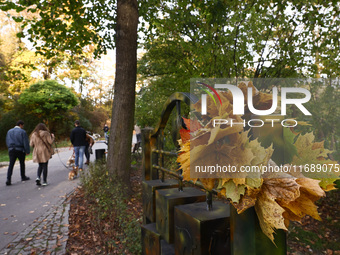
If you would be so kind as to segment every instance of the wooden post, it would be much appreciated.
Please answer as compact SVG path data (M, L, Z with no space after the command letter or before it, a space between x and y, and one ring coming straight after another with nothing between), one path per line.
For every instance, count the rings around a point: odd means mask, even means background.
M143 158L142 166L143 172L143 180L151 180L152 178L152 167L151 150L152 152L151 143L151 135L153 132L153 128L143 128L142 131L142 138Z

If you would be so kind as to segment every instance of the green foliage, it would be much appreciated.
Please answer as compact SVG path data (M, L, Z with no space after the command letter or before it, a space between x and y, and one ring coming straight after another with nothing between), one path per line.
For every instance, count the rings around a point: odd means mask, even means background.
M80 120L82 127L89 131L95 132L98 133L102 132L102 127L104 122L105 123L108 118L109 115L107 111L104 107L95 105L94 101L90 98L80 98L80 104L76 107L72 109L73 116L73 120L77 119Z
M171 83L166 82L163 84L156 84L144 87L138 94L136 100L136 110L135 117L139 126L144 127L149 126L154 127L157 123L159 121L160 115L163 109L164 104L170 95L171 96L174 92L180 91L188 92L188 88L185 91L182 84L176 85L176 83Z
M109 175L104 163L99 161L94 165L90 165L88 172L85 172L81 177L81 182L84 189L86 198L90 201L90 206L89 211L95 220L90 222L95 225L102 239L105 240L106 254L110 254L113 250L117 238L123 245L125 250L129 251L132 254L141 254L140 224L131 211L128 211L127 203L129 200L127 187L117 180L119 179ZM99 223L103 221L106 223L105 227ZM118 230L118 236L116 236Z
M169 95L173 87L178 91L189 91L189 79L201 77L218 78L251 77L262 77L289 78L305 76L314 77L324 74L331 78L340 75L340 64L339 30L340 20L336 18L340 13L338 2L300 1L235 1L231 2L223 1L174 1L153 1L143 2L141 8L142 15L149 24L143 28L146 36L143 46L146 52L139 62L139 79L144 86L140 96L137 100L137 110L136 115L142 122L142 115L147 124L154 123L150 116L159 115L162 103Z
M25 10L33 16L23 20L19 17L14 17L15 21L22 22L23 26L22 31L17 35L21 37L25 36L24 28L29 28L26 30L30 40L36 48L37 52L42 54L49 58L59 54L59 52L70 51L75 54L82 54L85 46L92 45L95 49L95 55L99 56L107 51L107 49L112 49L114 45L114 41L113 37L114 29L116 1L93 1L89 0L83 1L64 1L32 0L30 1L19 1L15 3L11 1L2 1L0 7L4 12L14 8L18 12Z
M312 122L313 127L317 127L317 137L320 139L326 139L330 149L335 150L340 148L337 142L340 138L339 120L340 118L340 103L339 99L340 95L340 79L325 79L317 82L311 83L309 89L312 95L312 99L308 102L307 106L311 113L313 117Z
M311 100L306 104L306 108L311 112L312 116L304 116L300 111L292 112L290 113L292 117L308 122L309 126L301 126L297 131L304 133L313 132L315 135L317 141L324 141L325 147L333 151L333 156L335 160L340 160L339 148L340 131L339 127L340 111L340 102L338 99L340 96L340 80L336 78L335 79L331 78L325 79L320 78L312 80L307 87L311 94Z
M7 131L15 126L16 122L20 119L24 121L25 123L25 129L28 135L32 131L37 124L39 120L37 119L33 116L27 117L27 116L24 111L24 109L19 109L15 108L15 109L6 113L1 117L0 126L0 148L6 148L5 138L6 138Z
M31 76L31 72L36 69L33 65L35 59L34 53L29 51L24 47L22 42L16 38L15 33L19 30L19 26L9 19L4 12L0 11L0 28L1 32L0 37L0 117L7 112L13 107L12 100L31 84L34 79Z
M59 149L63 147L72 147L72 145L70 141L71 140L63 139L65 140L60 140L55 142L56 144L56 148Z
M39 119L43 120L47 123L50 121L54 122L63 118L63 117L70 109L78 104L78 100L72 91L65 86L59 84L55 81L51 80L47 80L36 83L31 86L22 93L18 101L20 105L25 108L27 112L38 117Z

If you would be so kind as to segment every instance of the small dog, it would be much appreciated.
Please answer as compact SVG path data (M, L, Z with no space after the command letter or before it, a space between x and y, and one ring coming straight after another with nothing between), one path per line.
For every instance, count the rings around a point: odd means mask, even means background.
M68 166L66 167L69 167L74 166L75 162L75 156L73 153L69 158L66 165Z
M73 169L69 172L68 179L71 180L75 179L77 177L78 173L78 168L77 167L73 167Z

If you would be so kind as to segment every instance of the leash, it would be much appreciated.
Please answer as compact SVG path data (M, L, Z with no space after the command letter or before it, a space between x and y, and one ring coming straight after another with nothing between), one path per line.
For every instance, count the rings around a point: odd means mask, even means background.
M70 169L64 164L64 163L61 159L60 155L59 154L59 149L58 149L56 141L54 139L54 142L57 154L60 161L64 167L68 170Z

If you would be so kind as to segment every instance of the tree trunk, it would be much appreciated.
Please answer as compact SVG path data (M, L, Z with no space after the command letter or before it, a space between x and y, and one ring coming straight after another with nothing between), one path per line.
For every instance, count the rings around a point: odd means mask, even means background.
M131 149L135 104L135 91L137 64L137 36L138 14L138 9L137 0L117 0L117 7L116 42L116 72L112 113L112 117L109 141L109 147L107 164L110 175L115 175L129 186L129 176L131 164L130 160L131 156Z

